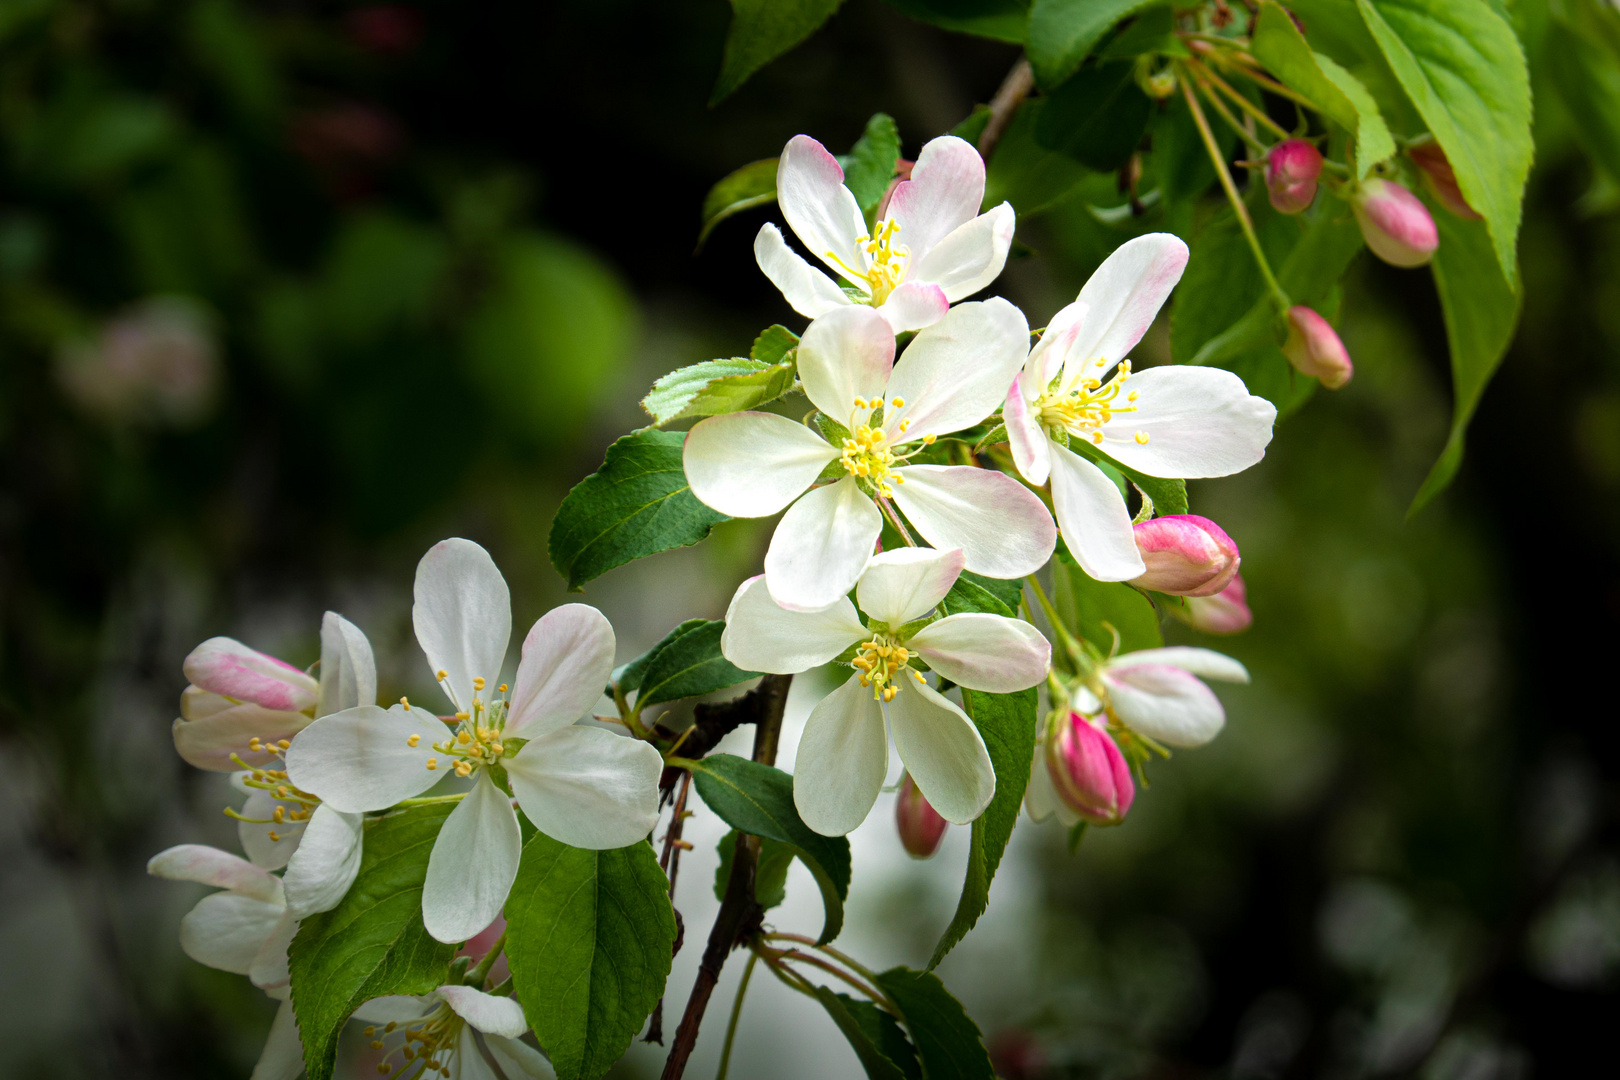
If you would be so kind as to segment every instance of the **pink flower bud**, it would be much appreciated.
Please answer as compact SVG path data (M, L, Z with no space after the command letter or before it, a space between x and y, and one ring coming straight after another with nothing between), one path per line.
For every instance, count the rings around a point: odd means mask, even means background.
M936 853L949 823L935 811L917 787L908 773L904 775L896 806L896 822L901 841L907 852L915 858L924 859Z
M1072 712L1059 724L1055 737L1048 741L1045 753L1048 773L1058 796L1068 808L1089 823L1102 826L1117 825L1123 821L1134 798L1134 782L1124 756L1112 738L1084 716Z
M1437 228L1428 210L1415 195L1399 183L1375 178L1363 181L1352 198L1352 208L1365 240L1376 256L1386 262L1399 267L1415 267L1428 263L1439 244Z
M1419 168L1426 186L1435 199L1448 211L1459 217L1471 220L1481 220L1481 215L1473 210L1461 193L1454 171L1438 142L1430 140L1408 146L1407 153L1411 161Z
M299 669L276 658L253 650L233 639L216 636L195 647L182 664L184 673L195 687L239 702L248 702L270 710L297 712L314 709L318 694L318 685L315 679Z
M1249 628L1253 620L1252 613L1246 602L1246 591L1243 579L1239 573L1222 592L1213 596L1188 598L1184 609L1171 611L1193 628L1212 634L1227 635L1239 633Z
M1301 373L1319 379L1324 387L1335 391L1347 384L1354 373L1350 357L1341 340L1332 327L1322 316L1307 306L1296 305L1288 311L1289 334L1282 348L1289 362Z
M1272 147L1266 158L1266 182L1271 203L1278 212L1285 214L1295 214L1307 209L1315 198L1318 178L1322 170L1323 157L1313 144L1301 139L1287 139Z
M1238 571L1241 557L1237 546L1217 524L1207 518L1189 514L1158 517L1134 525L1135 542L1148 570L1131 583L1145 589L1180 596L1211 596L1223 590Z

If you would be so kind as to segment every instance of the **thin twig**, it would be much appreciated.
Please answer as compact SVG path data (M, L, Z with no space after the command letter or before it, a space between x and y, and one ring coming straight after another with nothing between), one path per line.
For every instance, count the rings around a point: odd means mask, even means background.
M668 892L673 907L679 863L679 854L683 850L682 835L686 814L685 807L691 783L691 772L683 772L680 793L674 804L670 823L667 828L659 867L667 873L669 880ZM662 1021L664 1001L662 995L656 1003L651 1015L647 1033L641 1041L663 1045ZM683 935L678 935L672 952L678 953L682 943ZM677 909L676 918L681 918Z
M1032 68L1027 58L1021 56L1008 73L989 104L989 118L978 140L977 147L982 158L988 161L1008 127L1015 112L1034 87L1034 77Z

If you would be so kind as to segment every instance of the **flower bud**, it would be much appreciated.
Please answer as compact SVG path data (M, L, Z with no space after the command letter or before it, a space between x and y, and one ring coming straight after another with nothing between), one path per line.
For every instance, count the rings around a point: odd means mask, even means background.
M300 712L313 709L317 701L318 685L315 679L293 665L252 649L231 638L214 637L196 647L183 662L183 672L193 685L219 696L253 704L269 710Z
M1353 375L1353 365L1343 343L1330 324L1319 314L1309 307L1297 304L1288 311L1289 332L1282 350L1291 365L1303 374L1319 379L1324 387L1335 391L1347 384Z
M1116 743L1109 735L1079 713L1070 712L1064 720L1059 721L1055 736L1047 742L1046 764L1054 789L1064 804L1084 821L1100 826L1117 825L1123 821L1134 798L1134 784L1129 767Z
M1315 198L1318 178L1322 170L1323 157L1313 144L1302 139L1287 139L1272 147L1267 155L1265 176L1271 205L1282 214L1295 214L1307 209Z
M1172 609L1172 613L1192 627L1210 634L1227 635L1239 633L1249 628L1253 620L1252 613L1246 602L1246 590L1243 578L1238 573L1221 593L1212 596L1188 598L1182 610Z
M1454 171L1444 151L1437 142L1430 138L1422 142L1409 145L1407 151L1408 156L1421 172L1425 185L1433 196L1446 210L1459 217L1471 220L1481 220L1481 215L1473 210L1461 193Z
M938 849L948 825L947 821L935 811L917 787L909 774L904 775L896 806L896 822L901 841L907 852L914 857L920 859L931 857Z
M1144 589L1180 596L1211 596L1223 590L1238 571L1240 556L1237 546L1217 524L1204 517L1188 514L1157 517L1133 526L1137 548L1148 570L1131 583Z
M1428 263L1439 244L1437 228L1428 210L1415 195L1399 183L1373 178L1362 182L1352 198L1352 209L1365 240L1376 256L1386 262L1399 267L1415 267Z

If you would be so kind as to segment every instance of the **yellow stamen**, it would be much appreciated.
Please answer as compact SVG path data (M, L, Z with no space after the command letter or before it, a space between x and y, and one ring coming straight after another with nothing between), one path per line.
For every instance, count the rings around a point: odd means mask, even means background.
M437 768L437 758L428 758L425 764L428 771L435 771Z
M407 740L407 745L412 748L415 748L419 743L421 738L420 734L413 733Z

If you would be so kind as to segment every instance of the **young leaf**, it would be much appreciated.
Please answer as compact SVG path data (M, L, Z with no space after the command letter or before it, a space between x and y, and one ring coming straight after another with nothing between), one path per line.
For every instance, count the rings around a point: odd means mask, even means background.
M733 16L723 51L721 71L709 101L711 107L724 100L760 68L805 40L837 10L843 0L731 0Z
M749 209L776 201L776 176L779 158L770 158L752 162L739 168L717 182L706 195L700 213L701 225L696 249L701 250L712 230L726 219Z
M913 1046L893 1016L869 1002L861 1001L823 986L815 986L814 991L817 999L846 1037L870 1080L922 1080L923 1075Z
M1445 447L1407 510L1409 519L1449 485L1462 461L1467 426L1484 390L1511 341L1516 327L1522 298L1501 275L1491 254L1491 241L1482 222L1467 221L1442 212L1435 215L1442 242L1431 265L1442 309L1451 359L1454 398L1453 421Z
M760 838L760 849L755 874L754 895L761 908L768 910L781 904L785 898L786 878L796 851L791 846L766 838ZM723 900L735 854L735 842L740 833L735 828L722 837L718 847L720 862L715 874L714 891L717 900Z
M744 671L731 664L720 652L720 642L725 626L724 621L703 622L663 645L648 663L641 673L637 708L682 698L700 696L757 677L760 673Z
M900 149L900 139L895 121L887 114L877 113L870 118L863 134L851 150L845 164L845 184L854 194L863 214L870 221L893 176Z
M524 847L519 870L506 905L509 962L517 996L537 1037L547 1050L559 1080L589 1080L606 1072L627 1048L661 996L670 971L676 927L666 879L649 844L642 841L620 849L597 851L576 850L537 831Z
M751 346L750 357L754 360L770 364L777 364L786 360L799 343L799 336L779 324L773 324L758 335Z
M1055 88L1073 75L1107 32L1123 19L1145 9L1165 2L1165 0L1034 0L1029 13L1026 49L1040 87L1047 89Z
M812 831L799 817L793 801L792 776L773 767L728 754L709 755L693 766L694 783L704 802L731 826L743 832L787 844L814 875L822 894L826 917L819 943L831 942L842 928L844 899L847 895L851 870L849 842L843 837L826 837Z
M660 651L677 639L694 630L707 625L709 620L701 619L690 619L680 623L651 648L616 671L613 677L621 692L627 695L639 689L642 684L642 676L648 666Z
M884 0L890 5L915 20L945 29L1015 44L1023 43L1029 0Z
M1527 67L1519 41L1508 23L1484 0L1356 0L1363 19L1396 76L1449 159L1465 200L1486 219L1500 270L1510 288L1517 288L1516 243L1525 184L1533 155L1531 98Z
M683 433L645 430L621 437L608 448L602 468L576 485L563 500L551 529L549 548L552 563L574 591L604 572L634 560L677 547L690 546L706 538L714 525L729 518L701 503L691 492L682 468Z
M769 364L746 358L733 358L706 361L676 370L658 379L640 404L657 427L678 419L724 414L752 409L780 398L793 389L797 366L792 362Z
M986 578L964 570L943 601L948 615L966 612L992 613L1008 617L1015 617L1022 597L1023 581Z
M960 1003L947 991L939 978L930 972L917 972L901 966L878 974L877 981L902 1014L921 1063L923 1076L928 1080L993 1080L994 1071L979 1030Z
M1120 652L1161 647L1163 642L1158 616L1148 599L1124 582L1098 582L1085 573L1065 550L1060 550L1059 557L1053 561L1055 605L1063 621L1105 654L1112 651L1117 631Z
M372 998L393 994L422 995L445 983L456 945L438 943L426 933L421 914L421 896L429 856L442 824L454 807L447 804L411 808L374 820L367 825L360 869L352 887L335 909L304 918L288 952L292 996L310 1080L327 1080L332 1076L339 1033L355 1009Z
M1036 123L1035 137L1042 146L1063 153L1093 170L1108 172L1118 169L1136 150L1152 116L1153 104L1136 84L1131 61L1111 61L1084 68L1049 95Z

